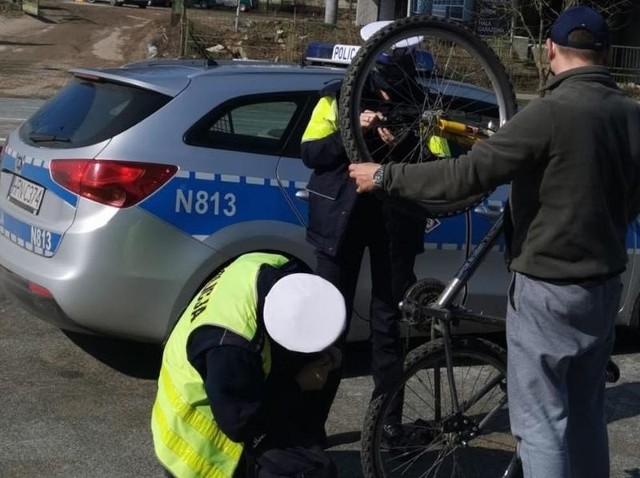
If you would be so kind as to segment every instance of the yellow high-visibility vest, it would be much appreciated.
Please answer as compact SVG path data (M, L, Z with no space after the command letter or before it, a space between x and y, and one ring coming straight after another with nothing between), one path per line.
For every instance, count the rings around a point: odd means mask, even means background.
M302 142L322 139L334 133L339 130L338 117L338 106L337 99L333 96L324 96L319 101L314 108L309 122L302 136ZM432 154L438 157L451 157L452 155L447 139L441 136L435 135L431 135L428 139L428 147Z
M319 101L314 108L309 122L302 136L302 142L322 139L338 131L338 108L336 98L332 96L324 96Z
M212 413L200 374L189 362L187 356L187 342L193 331L202 326L211 325L225 328L251 341L257 332L257 277L261 266L265 264L277 267L287 263L288 259L281 255L265 253L250 253L240 257L205 285L183 313L171 334L164 349L156 399L153 407L151 423L155 452L162 465L177 478L232 478L243 450L243 444L232 441L220 430ZM262 354L263 370L267 376L271 367L269 341L265 338Z
M428 139L428 147L431 153L437 157L443 158L446 157L452 157L451 151L447 140L441 136L431 135Z

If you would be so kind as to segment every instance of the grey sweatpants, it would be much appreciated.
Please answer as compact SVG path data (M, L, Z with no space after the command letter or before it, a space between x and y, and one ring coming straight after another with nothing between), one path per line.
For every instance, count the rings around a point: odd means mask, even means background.
M512 431L518 442L525 478L607 478L609 474L609 456L607 430L604 412L605 368L612 349L614 337L614 324L622 288L620 278L616 277L597 284L585 285L558 285L531 279L516 272L510 290L507 317L508 379L509 408Z

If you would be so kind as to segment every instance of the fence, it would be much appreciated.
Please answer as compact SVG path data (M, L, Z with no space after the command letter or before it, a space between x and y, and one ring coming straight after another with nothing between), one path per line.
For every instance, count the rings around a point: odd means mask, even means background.
M615 80L619 83L640 83L640 47L634 47L615 45L611 47L609 64L611 65L610 70Z
M514 86L518 92L529 92L534 91L538 88L537 81L538 73L534 61L534 56L541 55L546 64L546 49L543 44L541 49L534 48L533 44L529 44L524 56L522 48L513 47L508 38L498 37L494 38L484 38L497 54L511 75ZM628 84L640 84L640 47L616 45L611 45L607 63L610 72L617 83Z

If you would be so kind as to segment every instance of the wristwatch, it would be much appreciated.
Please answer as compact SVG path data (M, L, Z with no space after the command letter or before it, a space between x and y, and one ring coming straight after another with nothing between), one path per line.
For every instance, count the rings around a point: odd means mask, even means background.
M385 165L382 165L374 172L373 177L373 181L374 185L380 188L383 188L383 181L384 177Z

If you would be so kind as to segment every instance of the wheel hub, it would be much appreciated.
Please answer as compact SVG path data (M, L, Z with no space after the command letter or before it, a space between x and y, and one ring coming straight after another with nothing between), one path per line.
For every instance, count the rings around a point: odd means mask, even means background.
M452 415L443 421L442 426L442 432L449 436L451 442L466 447L470 441L477 436L479 429L474 420L461 413L457 413Z

